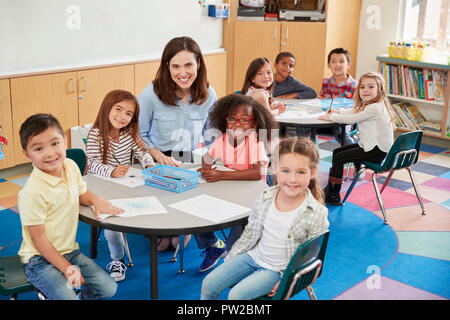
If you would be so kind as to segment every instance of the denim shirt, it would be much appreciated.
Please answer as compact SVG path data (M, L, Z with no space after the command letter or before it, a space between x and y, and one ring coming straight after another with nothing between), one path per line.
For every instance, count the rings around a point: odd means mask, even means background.
M162 102L155 93L151 82L141 93L138 98L140 109L139 121L140 133L145 142L152 148L154 147L161 151L167 151L171 150L182 151L191 151L197 148L198 144L201 140L209 126L208 115L211 108L217 100L217 96L214 90L210 85L208 89L209 96L203 104L199 105L193 103L189 100L184 104L179 99L176 106L167 105Z

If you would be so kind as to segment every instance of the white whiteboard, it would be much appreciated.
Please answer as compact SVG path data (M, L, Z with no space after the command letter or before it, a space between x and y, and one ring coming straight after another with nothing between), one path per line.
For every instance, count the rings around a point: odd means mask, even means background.
M101 64L112 60L116 61L121 59L147 56L160 57L165 44L174 37L187 35L197 41L203 51L218 49L222 47L222 19L211 18L207 16L207 8L202 8L196 0L0 0L0 74L36 68L43 69L66 65L89 64ZM218 1L205 1L206 4L218 3Z

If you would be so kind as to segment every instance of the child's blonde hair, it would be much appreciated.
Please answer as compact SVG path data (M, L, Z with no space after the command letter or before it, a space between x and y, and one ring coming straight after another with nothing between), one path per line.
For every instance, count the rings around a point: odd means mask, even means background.
M318 170L318 165L320 160L319 153L315 145L309 138L303 137L288 137L280 140L277 150L278 159L283 155L294 153L307 157L309 159L310 169L311 171ZM317 174L313 177L312 177L309 183L308 187L316 200L323 204L324 202L324 197ZM275 168L279 166L278 160L274 161Z
M390 117L393 128L395 128L395 119L392 113L392 106L389 99L386 94L385 85L385 81L381 74L377 72L371 72L366 73L361 76L358 82L354 99L355 103L353 109L354 113L360 112L364 110L366 106L370 104L375 103L382 101L383 102L388 113ZM361 98L359 93L362 80L366 78L373 79L377 84L378 88L378 92L377 96L373 99L364 103Z

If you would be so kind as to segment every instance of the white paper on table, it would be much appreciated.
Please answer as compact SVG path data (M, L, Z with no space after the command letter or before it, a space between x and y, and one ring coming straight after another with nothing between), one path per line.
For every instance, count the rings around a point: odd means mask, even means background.
M160 214L167 213L167 211L157 198L154 196L150 196L148 197L142 197L121 199L117 199L109 200L111 204L117 207L125 210L125 212L117 215L113 214L108 214L100 213L100 219L104 219L111 216L124 217L132 217L142 215Z
M214 222L219 222L227 220L250 211L251 209L237 204L208 195L203 194L198 196L169 205L170 207L195 216Z
M325 112L311 113L305 112L307 111L286 110L285 112L275 117L276 120L291 119L316 119L321 115L325 114Z
M107 177L93 174L95 175L94 176L116 183L129 187L133 188L139 186L144 185L145 183L141 169L133 168L135 167L130 167L125 175L125 176L118 178Z

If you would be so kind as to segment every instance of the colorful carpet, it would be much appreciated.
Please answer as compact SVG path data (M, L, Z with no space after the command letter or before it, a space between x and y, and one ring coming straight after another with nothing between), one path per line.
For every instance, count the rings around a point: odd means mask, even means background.
M450 298L450 150L423 144L418 162L412 168L425 204L426 216L422 214L407 172L403 169L395 174L383 194L389 225L384 225L369 173L356 186L344 207L329 207L330 236L322 275L313 286L319 300L446 300ZM194 241L191 240L185 250L185 274L177 274L178 263L170 263L173 251L159 252L159 298L163 300L199 300L201 283L205 274L197 272L202 259ZM21 243L20 221L17 212L17 193L26 182L27 174L0 178L0 256L16 255ZM144 300L149 298L149 247L146 239L139 235L127 234L134 267L128 268L126 280L119 283L115 300ZM323 186L326 182L332 151L338 145L334 140L319 139L320 157L320 179ZM80 221L77 239L83 252L89 254L89 226ZM104 268L109 262L106 240L102 237L98 245L99 253L95 261ZM20 299L37 300L36 293L21 294ZM310 299L304 291L292 298L300 300ZM351 182L350 178L343 186L344 193ZM381 176L376 179L381 186L385 177ZM220 297L226 300L226 291Z

